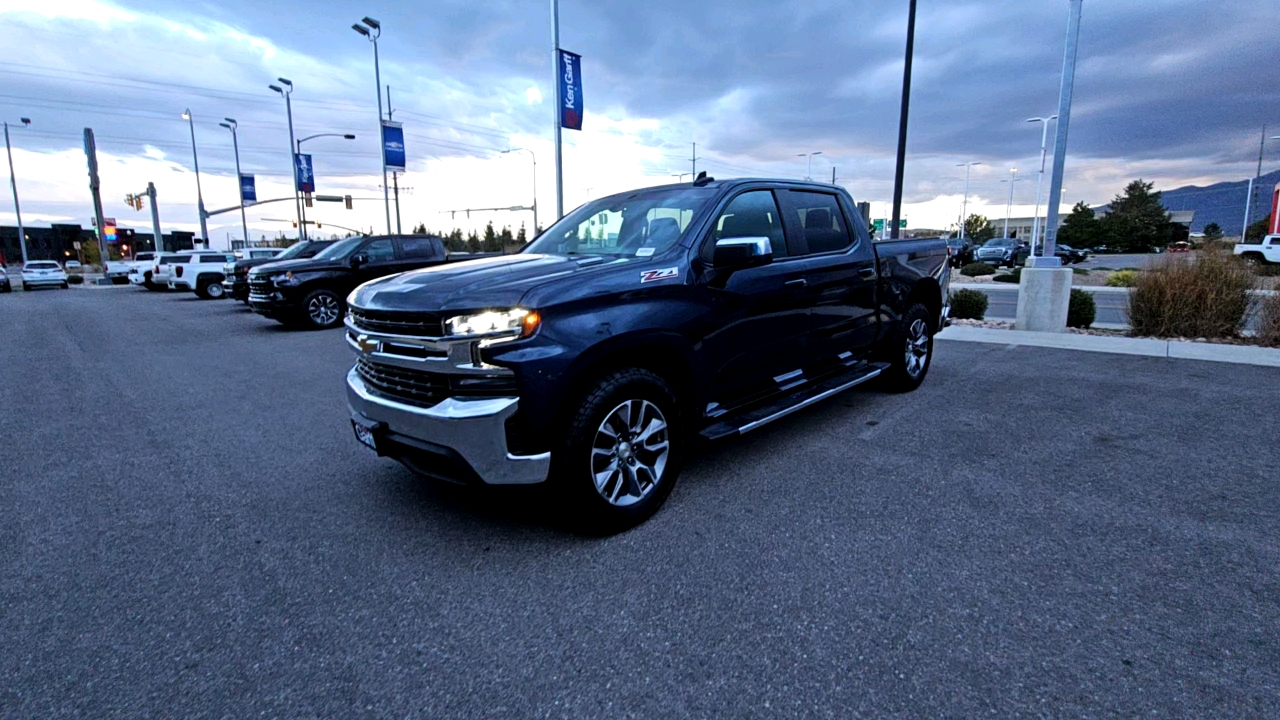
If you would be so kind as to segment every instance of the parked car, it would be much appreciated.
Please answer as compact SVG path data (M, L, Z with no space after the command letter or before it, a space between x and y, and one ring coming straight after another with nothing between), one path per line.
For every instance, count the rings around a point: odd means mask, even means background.
M952 237L946 241L949 249L951 266L957 268L962 267L967 264L974 262L975 253L977 245L967 238Z
M65 270L69 272L80 272L82 269L82 265L79 261L73 260L67 260L64 264Z
M365 283L351 294L346 338L357 358L347 377L348 403L357 440L427 477L474 484L556 483L573 517L596 531L614 532L646 520L666 499L697 434L709 440L742 434L878 376L895 392L920 386L930 367L934 334L944 322L950 270L945 240L873 241L848 192L832 185L778 180L714 180L703 175L695 183L644 189L591 201L566 216L517 254L433 267Z
M141 286L154 290L162 289L152 282L153 274L156 266L163 257L172 254L168 253L143 252L136 255L129 276L129 282L134 285Z
M1029 246L1012 238L994 238L985 242L975 253L975 260L997 266L1004 265L1011 268L1025 263L1029 253Z
M224 289L222 283L225 278L223 271L224 265L235 259L231 252L207 251L195 251L179 260L175 259L171 262L167 285L169 289L194 291L201 299L217 299L224 296Z
M1240 243L1235 245L1233 252L1241 257L1250 264L1257 265L1280 263L1280 233L1266 236L1257 243Z
M1060 244L1055 244L1055 256L1059 258L1061 262L1064 266L1074 263L1080 263L1086 261L1090 255L1088 251L1076 249L1070 246L1058 243Z
M223 282L224 289L229 296L247 304L249 292L248 276L250 269L273 261L310 258L337 241L331 240L318 240L314 241L298 241L285 250L273 248L250 248L247 257L242 256L233 263L227 263L223 270L226 278ZM274 254L266 255L263 251L269 251Z
M67 272L56 261L28 261L23 265L21 273L23 289L29 290L35 287L46 286L60 287L65 289L69 287Z
M467 254L460 257L449 254L438 236L358 236L340 240L311 258L276 261L251 269L249 275L250 292L249 305L256 312L284 323L320 329L340 326L346 307L346 296L359 284L385 276L430 266L488 257L493 254Z
M1191 243L1187 241L1179 241L1169 245L1168 252L1175 253L1190 252L1192 249Z
M177 253L162 253L156 259L151 270L151 285L144 285L150 290L169 290L168 283L171 272L171 266L176 263L188 262L192 251L185 251Z
M7 274L6 269L3 265L0 265L0 293L8 293L12 291L11 283Z
M129 282L128 277L134 266L132 262L127 260L117 260L119 261L108 260L103 269L104 277L109 280L113 284L124 284Z

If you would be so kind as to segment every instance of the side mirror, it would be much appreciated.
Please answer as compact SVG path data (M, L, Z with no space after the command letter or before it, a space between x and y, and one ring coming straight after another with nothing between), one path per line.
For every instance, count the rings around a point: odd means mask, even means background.
M349 263L352 268L357 268L369 262L369 256L364 253L357 253L351 257Z
M766 237L734 237L721 239L716 243L713 264L717 269L741 269L766 265L772 262L773 258L772 248L770 239Z

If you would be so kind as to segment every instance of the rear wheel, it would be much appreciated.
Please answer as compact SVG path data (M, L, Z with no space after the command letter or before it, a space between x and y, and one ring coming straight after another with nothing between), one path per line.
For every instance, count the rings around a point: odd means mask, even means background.
M196 294L203 299L219 299L223 297L224 293L224 289L220 282L205 281L201 281L197 283Z
M676 399L672 388L662 378L646 370L631 368L609 373L591 385L582 396L570 420L565 442L553 452L552 481L567 502L568 521L578 530L594 534L613 534L629 529L651 517L665 501L677 479L684 442Z
M883 375L885 389L894 392L908 392L918 388L926 376L931 364L935 329L933 316L925 305L916 302L908 308L888 348L890 367Z
M317 329L325 329L335 327L341 323L343 309L341 300L335 292L325 289L318 289L307 295L303 302L303 311L305 320L310 327Z

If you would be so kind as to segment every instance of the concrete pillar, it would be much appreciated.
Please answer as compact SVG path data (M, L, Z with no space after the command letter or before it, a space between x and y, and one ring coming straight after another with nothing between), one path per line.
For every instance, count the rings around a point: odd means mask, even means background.
M1073 273L1071 269L1058 267L1024 267L1021 272L1015 326L1017 330L1045 332L1065 332Z

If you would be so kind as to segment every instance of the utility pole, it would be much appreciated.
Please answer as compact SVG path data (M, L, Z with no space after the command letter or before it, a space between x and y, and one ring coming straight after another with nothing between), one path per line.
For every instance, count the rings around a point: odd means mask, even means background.
M96 154L96 145L93 130L89 128L84 128L84 146L87 159L91 194L93 202L95 217L95 233L97 237L100 254L100 262L104 271L109 257L104 238L104 218L100 193L100 183L98 173L98 164Z
M836 168L834 165L832 168L832 177L831 184L834 185L836 184Z
M962 210L960 226L960 238L963 240L966 236L967 210L967 199L970 188L970 174L971 166L983 163L970 161L956 165L957 167L964 166L966 171L965 189L962 204Z
M4 124L4 134L11 179L11 187L13 195L15 212L18 228L20 249L24 265L28 261L28 257L24 227L22 222L18 194L16 186L16 176L14 169L9 134L9 126L6 120ZM29 126L31 120L27 118L20 118L23 126Z
M398 186L398 172L392 171L392 178L394 195L396 218L396 230L397 234L402 234L401 225L401 217ZM386 85L387 105L387 121L393 121L393 112L391 100L391 93L390 86ZM385 160L385 146L384 148L384 162Z
M893 202L891 238L896 239L900 236L899 226L900 222L905 163L913 55L917 1L910 0L902 95Z
M148 182L147 195L149 200L153 227L154 243L155 252L158 254L164 251L163 235L160 224L157 202L157 196L156 189L153 182Z
M561 107L562 100L559 91L559 78L561 61L559 39L559 25L558 0L551 0L552 42L553 56L552 60L553 80L551 87L552 93L555 99L551 104L554 118L554 145L556 188L556 217L557 221L564 216L562 148Z
M1043 258L1028 261L1044 267L1060 267L1060 262L1055 254L1059 218L1072 99L1082 11L1082 0L1070 0L1070 12L1066 38L1056 133L1054 161L1043 245Z
M692 147L691 158L692 168L691 177L695 180L697 179L697 175L696 164L697 160L699 159L696 154L696 142L692 142Z

